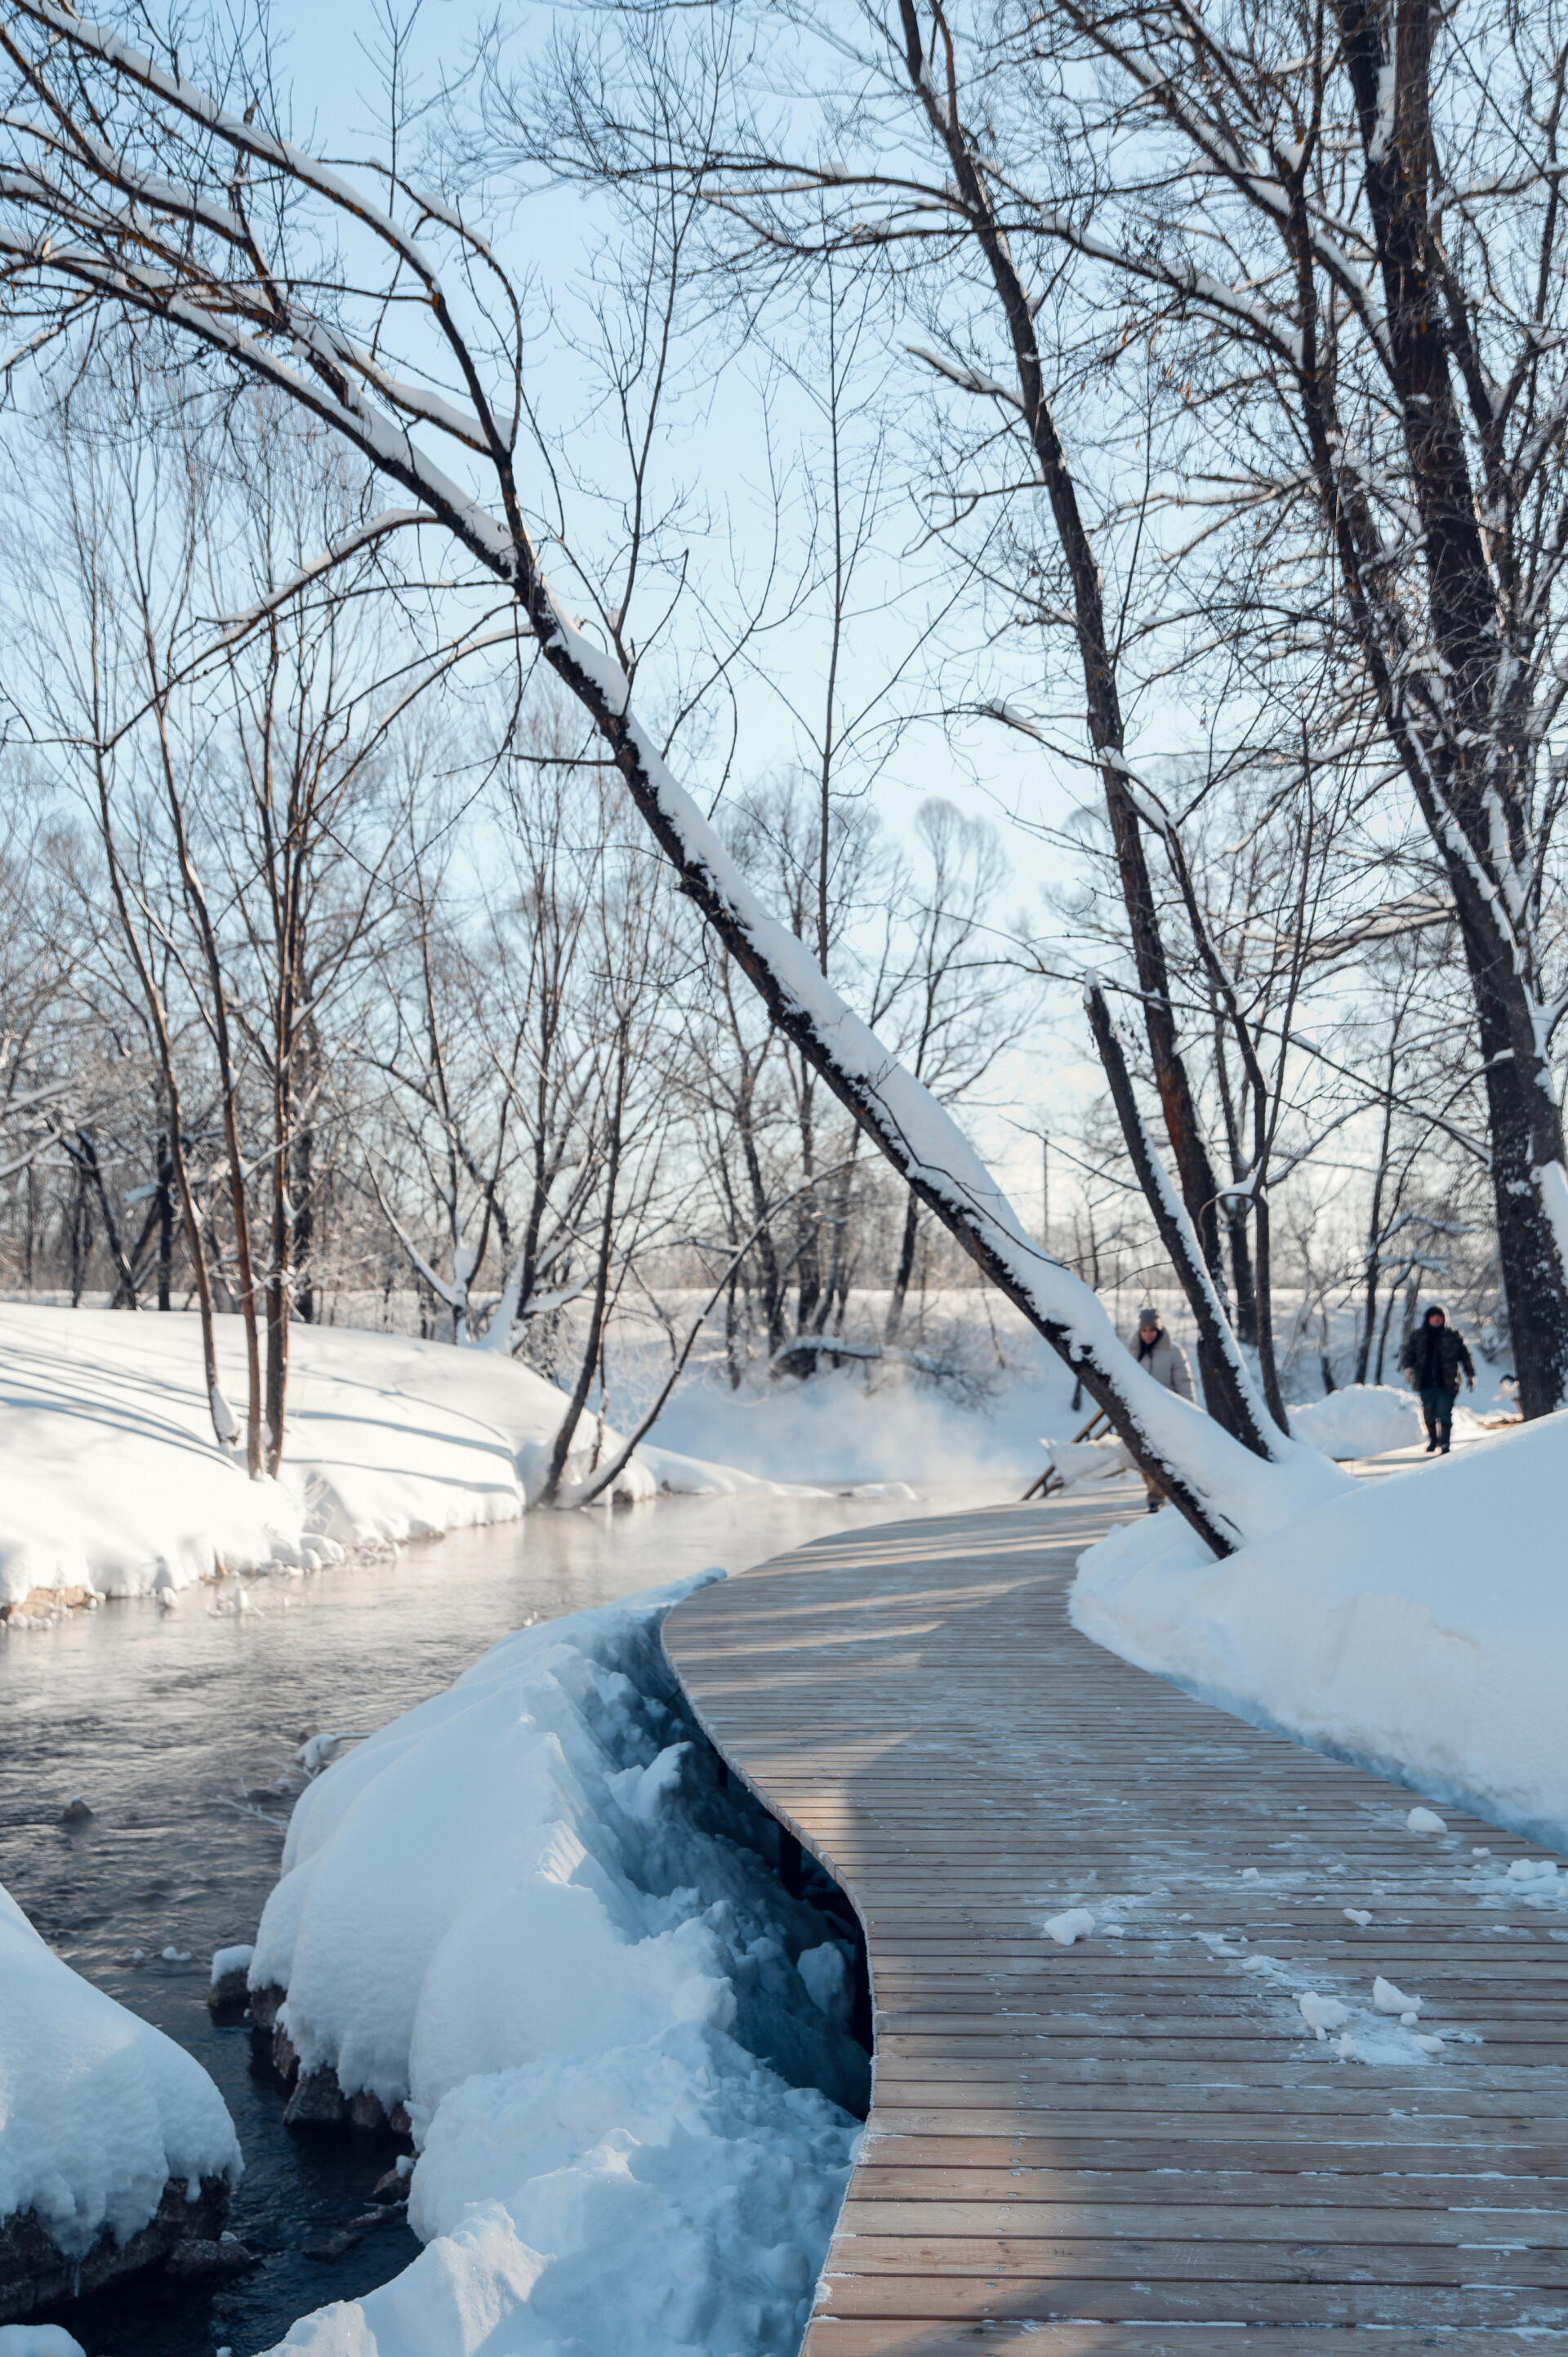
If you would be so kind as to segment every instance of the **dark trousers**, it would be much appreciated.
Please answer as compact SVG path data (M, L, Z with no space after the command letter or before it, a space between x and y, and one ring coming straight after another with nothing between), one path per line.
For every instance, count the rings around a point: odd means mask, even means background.
M1420 1395L1427 1434L1443 1447L1449 1446L1452 1417L1455 1394L1444 1387L1422 1388Z

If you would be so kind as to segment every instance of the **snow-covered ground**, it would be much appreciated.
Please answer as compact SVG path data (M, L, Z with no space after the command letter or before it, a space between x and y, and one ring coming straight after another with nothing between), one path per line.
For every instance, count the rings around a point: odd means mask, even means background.
M0 1607L19 1607L34 1591L172 1596L214 1570L315 1569L343 1547L413 1539L517 1517L539 1491L564 1405L561 1391L517 1361L484 1350L336 1327L293 1329L286 1458L279 1481L254 1483L214 1446L202 1385L199 1324L194 1317L2 1305L0 1314ZM991 1476L1023 1488L1042 1464L1038 1435L1063 1421L1071 1381L1049 1354L1026 1352L1000 1400L979 1410L897 1379L872 1390L852 1371L740 1394L703 1373L686 1384L616 1484L618 1497L731 1492L747 1487L909 1497L919 1479ZM222 1380L231 1401L243 1398L242 1334L238 1319L218 1320ZM619 1445L588 1415L581 1425L567 1482L586 1477L594 1450Z
M413 1539L517 1517L539 1493L563 1405L561 1391L530 1369L489 1351L338 1326L294 1328L286 1458L279 1481L254 1483L214 1446L201 1385L199 1325L193 1317L0 1304L0 1608L19 1609L31 1595L157 1593L165 1598L214 1571L314 1570L346 1546ZM949 1359L978 1372L970 1384L938 1386L897 1365L858 1364L797 1380L731 1387L721 1364L694 1365L616 1484L618 1497L735 1492L745 1489L918 1499L922 1483L980 1479L1024 1491L1052 1456L1070 1480L1125 1469L1116 1444L1071 1451L1068 1437L1092 1409L1040 1340L976 1294L957 1296L945 1314ZM1292 1409L1294 1432L1328 1456L1369 1455L1419 1436L1419 1414L1410 1394L1368 1386ZM623 1339L611 1389L630 1422L657 1390L667 1344ZM563 1501L618 1436L587 1415L580 1428ZM239 1320L218 1320L222 1377L231 1401L243 1395L242 1341ZM1462 1407L1455 1435L1480 1429Z
M335 1761L300 1800L250 1968L252 1989L287 1988L279 2019L306 2072L334 2071L343 2089L407 2104L418 2149L408 2214L427 2248L403 2274L372 2294L302 2319L281 2346L314 2357L466 2357L504 2347L508 2357L780 2357L797 2346L852 2158L857 2125L831 2093L864 2110L868 2062L850 2036L852 1954L841 1922L786 1893L751 1841L757 1821L743 1794L718 1790L662 1654L658 1630L670 1605L702 1579L524 1631L495 1647L452 1685Z
M1419 1399L1413 1392L1385 1386L1347 1385L1322 1398L1288 1408L1293 1434L1337 1459L1367 1459L1424 1446L1425 1433ZM1453 1412L1452 1435L1455 1446L1482 1438L1501 1424L1517 1418L1517 1409L1509 1398L1493 1399L1483 1415L1461 1395Z
M1384 1385L1353 1385L1341 1388L1321 1399L1290 1408L1292 1433L1337 1459L1367 1458L1406 1447L1423 1438L1420 1403L1414 1393Z
M153 2219L170 2179L186 2179L194 2203L204 2177L237 2181L242 2165L232 2122L214 2083L192 2056L82 1978L54 1955L5 1890L0 1887L0 2222L29 2211L67 2258L82 2258L106 2228L121 2244Z
M199 1324L194 1318L3 1306L0 1317L0 1604L21 1602L33 1589L171 1594L215 1569L315 1568L339 1546L415 1538L518 1516L539 1484L564 1405L559 1391L514 1361L485 1351L334 1328L293 1329L287 1458L279 1481L256 1483L215 1448L203 1392ZM231 1399L243 1397L242 1329L237 1318L218 1320L221 1375ZM655 1478L634 1463L618 1486L630 1496L652 1495ZM585 1419L578 1464L585 1468L595 1426Z
M1568 1411L1512 1431L1481 1436L1446 1459L1430 1459L1319 1505L1286 1527L1217 1563L1172 1512L1121 1526L1082 1557L1071 1601L1075 1624L1109 1649L1243 1717L1412 1783L1557 1847L1568 1847L1568 1583L1563 1499L1568 1495Z

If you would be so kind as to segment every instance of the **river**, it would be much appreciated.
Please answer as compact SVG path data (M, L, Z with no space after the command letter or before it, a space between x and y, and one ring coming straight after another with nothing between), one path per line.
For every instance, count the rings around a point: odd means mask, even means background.
M397 2213L362 2233L351 2227L392 2155L387 2144L343 2130L293 2133L282 2127L285 2095L268 2070L253 2064L248 2029L210 2021L205 2001L212 1950L250 1939L274 1877L297 1776L292 1758L306 1727L369 1731L447 1684L490 1644L521 1625L607 1602L714 1564L734 1571L836 1530L996 1502L1012 1491L974 1481L930 1488L920 1501L784 1498L662 1499L636 1508L542 1514L301 1578L187 1588L173 1611L132 1599L0 1640L0 1878L68 1964L195 2054L217 2082L237 2126L246 2166L229 2226L263 2264L214 2296L157 2284L114 2289L60 2314L91 2357L252 2357L279 2341L295 2317L329 2300L356 2298L401 2269L419 2247ZM92 1811L91 1822L67 1827L59 1813L76 1793Z

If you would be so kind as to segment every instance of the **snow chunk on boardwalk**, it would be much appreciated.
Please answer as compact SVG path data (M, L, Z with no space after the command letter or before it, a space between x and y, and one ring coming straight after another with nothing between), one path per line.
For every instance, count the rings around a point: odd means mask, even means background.
M199 1326L195 1317L28 1308L0 1306L0 1604L19 1603L34 1589L168 1594L214 1571L308 1568L323 1540L347 1544L404 1540L517 1517L540 1486L563 1407L562 1394L541 1377L498 1354L392 1336L302 1325L292 1329L288 1446L282 1480L256 1483L215 1448L203 1391ZM221 1377L232 1398L244 1395L242 1321L217 1319ZM652 1495L654 1478L634 1461L617 1488L635 1496ZM590 1422L569 1470L585 1468L595 1432Z
M1343 2001L1311 1992L1304 1992L1297 1996L1298 2007L1307 2026L1313 2029L1319 2041L1324 2040L1328 2031L1341 2029L1350 2019L1350 2009Z
M1172 1513L1122 1527L1082 1556L1069 1607L1074 1622L1089 1637L1223 1708L1501 1822L1552 1846L1568 1847L1568 1717L1561 1701L1568 1648L1568 1585L1563 1578L1562 1500L1568 1490L1568 1412L1560 1413L1329 1500L1218 1564Z
M1093 1932L1095 1920L1089 1910L1081 1908L1074 1908L1063 1911L1047 1920L1043 1926L1044 1933L1058 1944L1069 1946Z
M854 1990L843 1924L802 1899L790 1899L756 1844L772 1835L743 1790L719 1788L660 1644L664 1613L703 1578L520 1632L494 1648L455 1684L337 1760L302 1796L255 1944L250 1986L287 1989L278 2019L308 2072L333 2072L345 2091L407 2104L417 2147L408 2219L428 2248L392 2284L297 2322L281 2347L314 2357L543 2357L569 2349L586 2357L687 2357L709 2349L786 2357L798 2347L858 2135L845 2104L865 2107L869 2062L846 2029Z
M242 2165L233 2125L215 2084L193 2057L75 1973L48 1949L10 1895L0 1889L0 2221L29 2210L68 2258L83 2257L106 2227L122 2244L152 2219L170 2179L188 2180L193 2197L202 2177L238 2180Z

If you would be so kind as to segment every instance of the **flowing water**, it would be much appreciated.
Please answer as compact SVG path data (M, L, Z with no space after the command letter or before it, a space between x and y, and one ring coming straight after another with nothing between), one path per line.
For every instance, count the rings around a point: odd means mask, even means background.
M172 1612L135 1599L0 1640L0 1879L69 1964L195 2054L217 2082L237 2126L246 2166L229 2225L263 2264L215 2295L158 2284L114 2288L59 2313L92 2357L251 2357L279 2341L295 2317L330 2300L357 2298L402 2268L418 2249L398 2210L372 2228L355 2225L395 2147L346 2129L291 2132L281 2125L285 2095L240 2023L213 2023L205 2003L212 1950L250 1939L275 1875L296 1776L292 1758L306 1727L367 1732L447 1684L489 1645L524 1623L601 1604L714 1564L735 1571L834 1530L998 1501L1008 1491L980 1482L933 1488L919 1504L837 1498L665 1500L630 1509L541 1515L300 1579L188 1588ZM81 1793L92 1819L63 1825L60 1811Z

